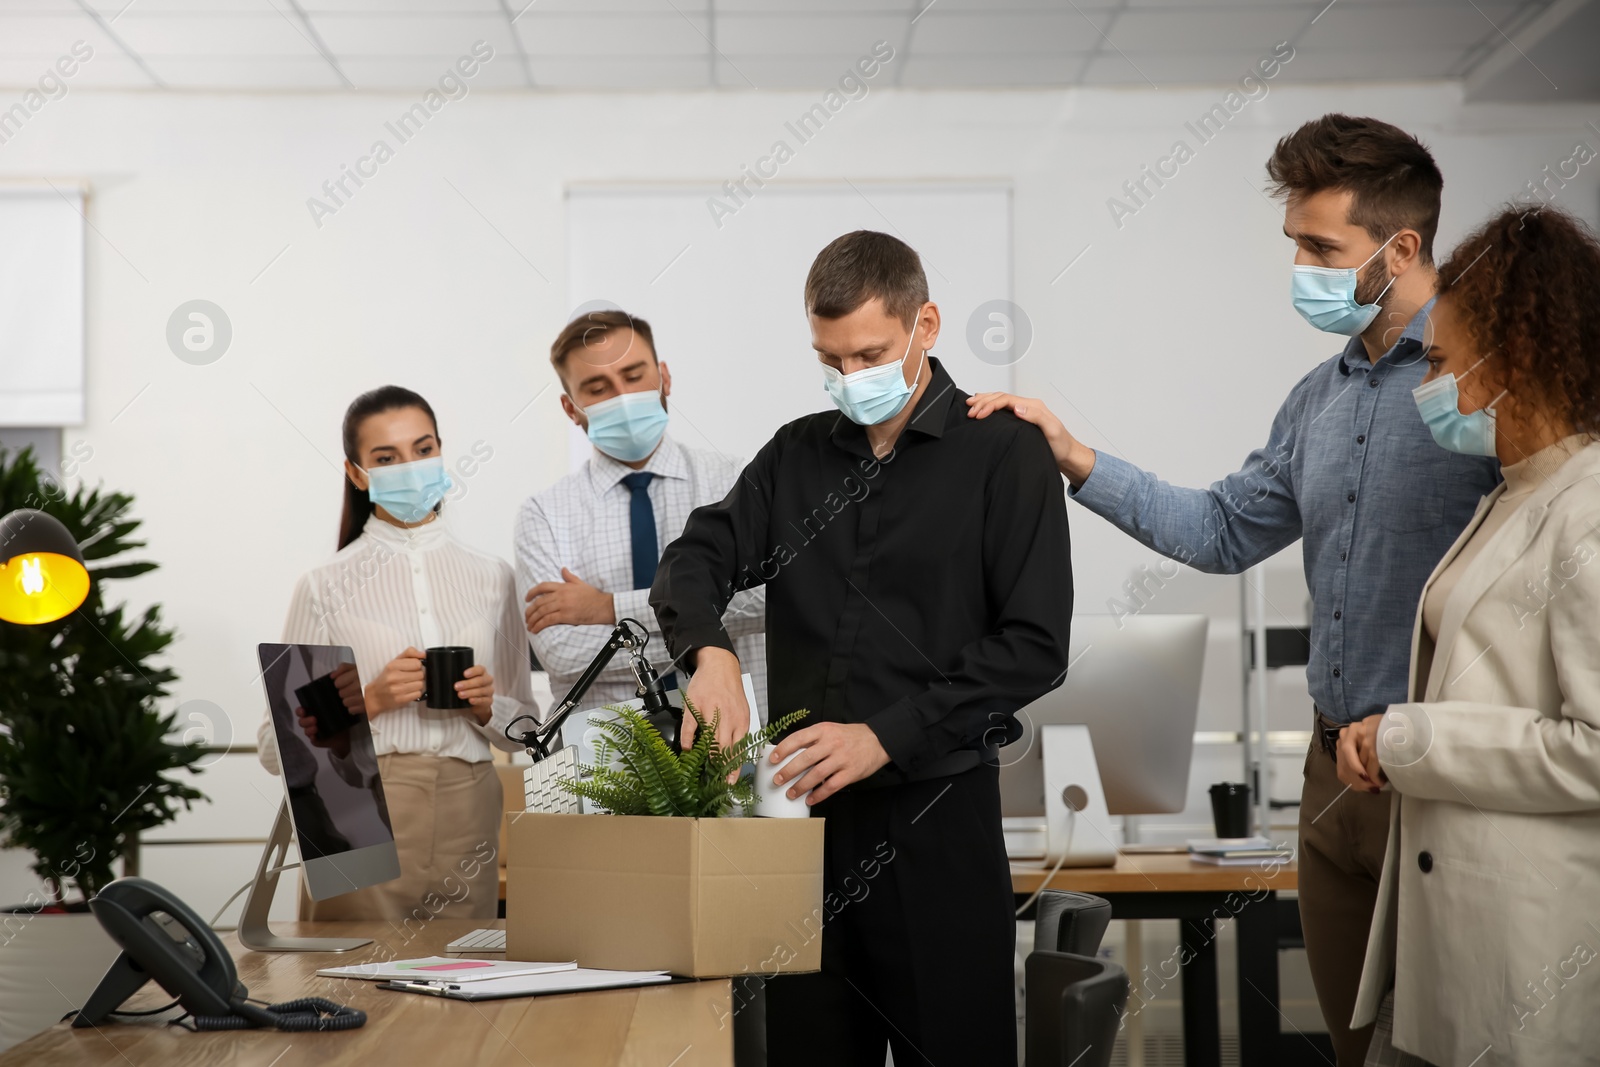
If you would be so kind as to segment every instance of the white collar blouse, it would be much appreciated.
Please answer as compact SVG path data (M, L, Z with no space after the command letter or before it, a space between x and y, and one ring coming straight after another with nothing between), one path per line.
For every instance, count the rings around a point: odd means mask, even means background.
M474 648L474 663L485 665L496 682L490 721L482 727L466 711L429 708L417 701L371 718L375 753L418 753L477 762L491 759L491 745L514 751L520 747L505 738L503 730L514 717L539 714L532 692L524 620L511 566L499 558L466 547L454 537L442 518L407 530L372 515L360 535L328 562L304 574L296 584L283 633L284 642L351 646L363 685L370 684L384 667L409 646L420 650L443 645L462 645ZM258 734L262 762L275 773L278 769L270 722L264 719Z

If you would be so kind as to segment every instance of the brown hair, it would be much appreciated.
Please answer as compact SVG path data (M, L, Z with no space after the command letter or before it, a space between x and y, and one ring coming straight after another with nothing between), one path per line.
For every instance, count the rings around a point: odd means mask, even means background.
M807 313L831 320L851 313L873 298L881 299L886 312L910 327L918 310L928 301L928 284L918 255L910 246L890 235L861 229L836 238L819 253L808 272L804 293Z
M566 325L552 344L550 360L559 377L563 375L566 362L571 353L580 348L588 347L615 330L629 328L649 346L652 359L657 358L651 325L646 320L632 316L619 309L597 309L580 314Z
M342 428L342 443L346 460L360 467L359 434L361 426L368 417L387 411L415 407L424 412L432 424L437 439L437 422L433 409L423 397L411 390L395 385L386 385L361 394L347 407ZM358 537L374 510L368 491L358 488L347 475L344 479L344 496L338 544L341 551Z
M1433 241L1437 230L1443 181L1433 156L1417 138L1390 124L1376 119L1333 113L1307 123L1279 141L1266 165L1273 196L1302 197L1326 190L1351 192L1349 223L1362 227L1375 241L1385 241L1404 228L1414 229L1421 235L1420 258L1425 263L1433 263Z
M1496 389L1507 389L1511 401L1529 414L1546 412L1576 432L1600 432L1600 312L1595 295L1600 289L1600 241L1582 221L1559 209L1507 208L1463 240L1440 270L1438 296L1449 298L1479 353L1488 357Z

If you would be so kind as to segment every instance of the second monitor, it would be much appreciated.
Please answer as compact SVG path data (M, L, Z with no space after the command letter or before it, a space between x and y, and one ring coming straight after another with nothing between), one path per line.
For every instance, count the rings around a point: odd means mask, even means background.
M1186 807L1208 620L1201 614L1151 615L1080 615L1073 617L1068 671L1061 685L1017 713L1024 732L1020 739L1000 750L1002 812L1010 832L1023 820L1042 820L1045 814L1041 727L1048 725L1080 724L1088 728L1109 814L1149 814L1179 812Z

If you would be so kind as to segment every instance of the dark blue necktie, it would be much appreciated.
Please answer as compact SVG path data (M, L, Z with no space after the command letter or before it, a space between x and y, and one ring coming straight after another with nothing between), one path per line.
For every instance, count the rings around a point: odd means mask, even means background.
M638 471L625 476L620 480L630 490L630 525L633 589L649 588L654 581L659 559L656 525L653 507L648 491L649 485L655 475L648 471ZM670 673L661 679L664 689L671 690L677 686L675 675Z

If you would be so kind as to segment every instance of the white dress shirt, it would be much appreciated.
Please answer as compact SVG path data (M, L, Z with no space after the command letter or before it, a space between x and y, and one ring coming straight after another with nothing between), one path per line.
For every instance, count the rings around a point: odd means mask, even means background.
M687 687L686 671L671 663L645 588L633 589L632 543L630 528L631 490L620 481L633 470L595 448L585 465L527 500L519 512L514 533L518 598L540 582L561 582L563 566L587 583L613 595L616 619L633 618L649 629L651 638L645 653L660 676L678 669L680 686ZM681 534L691 510L723 499L743 469L743 463L714 452L684 447L667 434L642 469L655 474L647 489L656 520L658 553ZM559 702L605 643L615 624L553 625L528 636L532 649L550 677L553 696ZM745 673L750 673L757 700L752 719L766 722L765 589L735 594L722 618ZM635 698L636 685L625 655L617 655L589 690L580 707L591 708Z
M495 694L488 723L480 727L468 711L426 708L419 700L370 718L375 753L417 753L479 762L491 759L491 744L513 752L521 748L504 737L503 729L517 715L538 715L523 638L525 628L512 568L501 559L469 549L453 538L442 518L408 530L372 516L359 536L327 563L303 575L296 585L284 629L284 642L351 646L364 687L408 646L421 650L444 645L471 646L475 663L486 667L494 679ZM257 733L261 762L276 775L279 765L269 710Z

